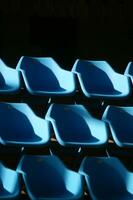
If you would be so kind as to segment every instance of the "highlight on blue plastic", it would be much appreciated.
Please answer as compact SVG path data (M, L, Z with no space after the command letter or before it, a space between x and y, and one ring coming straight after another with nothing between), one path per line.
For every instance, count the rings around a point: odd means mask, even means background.
M64 96L72 94L74 94L76 89L75 82L75 78L73 73L69 71L67 71L63 69L57 64L53 58L49 57L27 57L23 56L18 63L17 68L17 70L20 70L23 76L26 87L29 93L33 95L60 96Z
M115 72L111 66L105 61L95 61L85 60L81 60L77 59L72 69L72 72L76 73L78 77L80 84L81 88L83 92L86 97L105 98L123 98L128 96L129 94L130 96L131 89L130 82L130 78L123 75Z
M0 94L13 94L18 92L20 88L20 81L19 72L16 70L9 67L0 59Z
M125 70L124 75L126 75L130 77L133 83L133 62L129 62Z
M83 194L83 184L81 175L75 172L70 170L65 166L64 165L58 157L54 156L46 156L40 155L42 156L36 156L27 155L23 156L18 166L17 171L21 173L23 177L27 192L31 200L39 199L44 200L76 200L81 199Z
M33 146L46 145L49 141L50 139L49 122L35 115L34 113L28 105L24 103L0 103L0 143L4 145L16 145L29 146Z
M51 122L56 136L57 141L62 145L65 146L88 146L99 147L103 146L107 143L108 139L108 130L105 123L91 116L85 108L81 105L70 105L56 104L52 104L49 108L46 115L46 119Z
M116 144L120 147L133 147L133 107L125 107L111 106L107 106L107 107L104 112L102 119L105 121L109 124L112 136Z
M1 200L10 199L18 199L18 198L20 194L20 187L19 176L17 172L13 170L6 167L0 162L0 198Z
M86 184L87 182L87 187L93 200L132 200L133 198L133 173L132 173L126 169L122 163L116 158L108 157L109 158L99 157L86 157L82 162L79 171L81 174L85 176Z

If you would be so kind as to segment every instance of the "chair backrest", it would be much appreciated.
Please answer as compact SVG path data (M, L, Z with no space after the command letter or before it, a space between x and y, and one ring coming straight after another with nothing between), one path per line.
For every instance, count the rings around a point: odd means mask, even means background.
M95 138L91 136L91 133L87 124L89 119L93 119L89 113L87 111L82 105L73 105L57 104L53 104L49 109L48 113L46 115L46 119L53 119L57 126L59 130L59 131L64 139L65 140L74 140L76 135L76 140L80 139L79 140L79 143L82 137L86 142L86 138L88 141L88 136L90 135L90 140L91 138L92 137L94 141L94 139ZM90 131L90 134L89 133Z
M8 86L9 88L9 90L12 86L15 87L16 91L18 89L19 91L20 86L21 82L20 84L20 79L19 72L17 70L7 66L2 60L1 58L0 61L0 86L4 88L3 89Z
M125 70L124 74L132 78L133 80L133 62L129 62Z
M2 188L6 190L10 193L18 193L20 188L19 187L19 176L17 172L6 167L1 163L0 164L0 188L2 185Z
M67 169L59 159L55 156L23 156L21 160L17 170L22 173L27 184L37 194L34 195L41 195L41 193L45 194L46 195L54 193L55 194L59 194L60 191L65 192L66 184L65 186L65 181L67 170Z
M130 174L127 170L117 158L106 158L102 157L97 158L92 157L94 158L85 157L83 161L80 168L79 172L84 175L85 175L88 186L90 190L91 195L97 199L102 199L104 198L102 197L107 198L107 195L109 199L114 199L123 195L129 190L132 191L132 195L133 193L133 186L131 190L131 178L129 182L129 176L132 175L133 177L133 174Z
M102 119L105 121L109 123L111 128L111 132L116 134L116 137L119 137L121 141L122 142L126 143L131 142L129 143L133 142L133 138L131 133L133 132L133 126L132 122L133 118L133 107L126 107L112 106L108 106L105 110Z
M95 96L99 95L102 96L114 97L121 98L127 96L129 96L131 92L131 83L130 78L122 74L115 72L111 66L105 61L99 61L81 60L77 60L74 65L72 71L77 74L78 77L80 82L81 87L84 93L88 98L90 94L93 94Z
M28 105L24 103L0 103L0 121L1 125L0 128L1 132L1 136L3 140L14 141L18 142L16 141L18 140L24 142L28 142L33 140L34 143L34 135L36 135L36 142L38 139L38 141L45 135L48 141L49 135L48 122L45 120L35 115L34 113Z
M39 89L43 88L43 90L50 91L54 89L64 90L62 89L65 87L69 89L70 88L74 88L75 86L74 79L74 75L70 72L63 69L59 66L53 58L49 57L27 57L23 56L18 63L17 68L18 70L23 71L21 72L27 76L30 81L28 83L37 89Z

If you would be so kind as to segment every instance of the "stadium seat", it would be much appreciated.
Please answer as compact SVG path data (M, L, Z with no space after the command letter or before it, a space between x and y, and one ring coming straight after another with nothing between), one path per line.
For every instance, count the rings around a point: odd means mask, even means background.
M49 127L49 122L46 121L35 115L28 105L24 103L0 103L0 140L1 144L6 145L34 146L38 146L47 144L48 143L50 138Z
M116 158L111 158L113 157L108 158L102 157L88 157L84 158L81 164L79 171L82 175L84 175L87 185L87 187L93 200L132 200L133 198L133 173L132 173L126 169L122 163Z
M130 81L129 77L127 77L121 74L115 72L109 64L105 61L97 61L81 60L77 59L72 69L72 72L76 73L78 77L82 91L86 97L109 99L119 99L124 98L130 95L131 90Z
M41 58L33 57L21 57L20 61L18 62L17 69L21 71L26 87L29 93L33 95L50 96L63 96L70 95L74 94L75 90L75 83L74 74L61 68L52 58L48 57Z
M0 94L13 94L17 93L20 89L20 79L18 71L7 66L6 66L4 62L0 59Z
M103 146L107 143L108 139L108 130L105 123L100 120L97 119L92 117L82 105L73 105L53 104L49 107L48 111L45 116L47 120L51 122L56 136L57 141L61 144L59 145L68 146L80 146L99 147Z
M66 168L59 158L55 156L37 156L25 155L21 159L17 169L18 172L22 173L23 178L26 188L27 192L31 200L37 199L46 200L76 200L81 199L81 198L83 194L83 186L82 179L81 175L77 173Z
M20 194L20 189L19 176L17 172L6 167L0 162L0 198L1 200L14 199L18 199L18 198Z
M133 107L123 107L111 106L107 106L107 107L104 112L102 119L105 121L109 123L110 128L112 136L116 144L120 147L133 147Z

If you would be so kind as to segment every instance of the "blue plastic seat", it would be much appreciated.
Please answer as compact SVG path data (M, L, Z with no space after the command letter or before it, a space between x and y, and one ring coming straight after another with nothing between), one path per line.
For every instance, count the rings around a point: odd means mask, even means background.
M117 98L117 99L126 97L130 94L131 90L130 85L130 79L127 77L121 74L115 72L109 64L105 61L98 61L80 60L76 60L76 61L73 67L72 72L76 73L78 77L80 84L81 88L83 92L86 97L104 98L108 99L106 98L112 99Z
M59 158L55 156L35 156L25 155L27 156L23 156L18 166L18 167L17 171L21 173L23 177L27 192L28 192L29 198L33 200L37 199L46 200L70 200L81 199L81 198L83 194L82 179L81 175L77 173L66 168Z
M130 77L133 83L133 62L129 62L125 70L124 74Z
M0 142L4 145L14 145L31 146L35 146L44 145L48 143L50 138L49 127L49 122L46 121L35 115L28 105L23 103L0 103Z
M86 184L87 182L87 187L93 200L132 200L133 198L133 173L132 173L126 169L122 163L116 158L111 158L113 157L108 158L102 157L86 157L82 162L80 167L79 172L80 173L85 176Z
M7 66L6 66L4 62L0 59L0 94L12 94L17 93L20 89L20 79L18 71Z
M102 119L107 122L108 122L111 130L111 133L116 144L121 147L133 147L133 107L122 107L112 106L108 106L105 110Z
M41 58L33 57L22 57L19 62L16 69L20 70L23 76L26 87L29 93L33 95L53 96L64 96L72 94L75 92L75 83L74 74L61 68L52 58L48 57Z
M53 127L57 140L61 145L66 146L92 146L94 147L103 146L107 143L108 139L108 130L105 123L100 120L97 119L92 117L82 105L70 105L56 104L52 104L49 108L46 115L46 119L50 121L52 123Z
M17 172L6 167L0 162L0 198L1 200L10 199L18 199L18 198L20 194L20 189L19 176Z

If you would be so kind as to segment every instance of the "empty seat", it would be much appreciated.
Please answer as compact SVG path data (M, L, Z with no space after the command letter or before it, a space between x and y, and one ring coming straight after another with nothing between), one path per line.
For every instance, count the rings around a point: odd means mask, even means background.
M108 122L111 130L111 133L116 144L121 147L133 147L133 107L122 107L112 106L108 106L105 110L102 119L107 122Z
M113 99L116 98L122 98L127 97L130 93L131 90L130 85L130 79L127 77L121 74L115 72L107 62L103 61L98 61L80 60L76 60L76 61L73 67L72 72L76 73L78 77L80 84L81 88L83 92L86 97L105 98Z
M0 94L13 94L18 92L20 88L20 79L18 71L9 67L5 65L5 64L0 58Z
M18 199L18 198L20 194L20 189L19 176L17 172L6 167L0 162L0 198L1 200L8 199Z
M28 105L27 105L23 103L0 103L0 142L4 145L18 145L27 146L25 145L31 146L42 145L47 144L50 138L49 127L49 123L43 119L35 115Z
M83 195L82 180L81 176L77 173L66 168L59 158L55 156L30 156L27 155L23 156L18 166L18 167L17 171L21 173L23 177L26 188L27 191L29 196L32 200L36 199L47 200L68 200L81 199L82 195Z
M29 93L33 95L55 96L61 96L73 94L75 91L75 85L74 74L61 68L53 59L49 57L50 58L43 57L45 58L29 57L22 57L19 62L17 66L17 69L21 71L23 76L26 87Z
M86 184L87 182L87 187L93 200L132 200L133 198L133 173L129 172L120 161L116 158L106 158L100 157L102 158L92 157L93 158L86 157L82 162L79 172L83 175L85 176Z
M53 127L57 140L61 145L66 146L75 146L73 145L80 146L92 146L94 147L103 146L107 143L108 139L108 130L105 123L100 120L97 119L92 117L82 105L70 105L56 104L52 104L49 108L47 113L46 115L46 119L50 121L52 123Z

